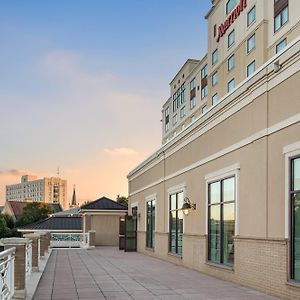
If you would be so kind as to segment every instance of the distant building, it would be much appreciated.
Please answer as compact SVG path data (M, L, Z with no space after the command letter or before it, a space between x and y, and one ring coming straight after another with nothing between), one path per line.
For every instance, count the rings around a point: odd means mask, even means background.
M2 212L4 214L6 214L12 217L14 221L17 221L22 215L24 209L28 203L31 203L28 201L6 201L5 205ZM49 203L50 206L53 211L53 214L58 213L63 211L61 206L58 202L58 204Z
M67 181L62 179L58 177L45 178L39 179L35 176L27 175L21 176L21 183L6 186L6 201L29 201L36 202L55 203L59 203L64 208L66 208L67 202L66 203L67 195Z

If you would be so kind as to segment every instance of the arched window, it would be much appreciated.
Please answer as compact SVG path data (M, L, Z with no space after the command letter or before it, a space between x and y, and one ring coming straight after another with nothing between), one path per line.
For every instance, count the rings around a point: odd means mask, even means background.
M229 14L234 8L237 4L237 0L229 0L226 5L226 14Z

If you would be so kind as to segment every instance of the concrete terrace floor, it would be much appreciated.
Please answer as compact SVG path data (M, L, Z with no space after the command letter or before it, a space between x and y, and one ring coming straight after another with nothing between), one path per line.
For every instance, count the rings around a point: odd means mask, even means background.
M183 299L214 300L221 299L233 300L278 299L250 289L214 278L192 270L137 253L125 253L113 247L103 247L92 250L53 250L34 296L33 300L76 299L86 300L105 299L168 299L172 300Z

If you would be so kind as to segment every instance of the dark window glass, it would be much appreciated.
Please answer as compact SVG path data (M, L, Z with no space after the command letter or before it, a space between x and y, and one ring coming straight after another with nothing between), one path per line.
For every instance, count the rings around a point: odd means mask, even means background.
M256 16L256 8L255 6L248 12L247 17L247 26L249 26L253 23L255 22Z
M233 239L235 231L235 178L232 177L227 179L222 180L209 184L209 198L208 211L209 215L208 220L208 258L211 262L232 266L234 263L234 239Z
M291 166L291 187L292 217L291 222L292 222L291 226L292 230L292 248L291 246L292 254L292 278L300 282L300 158L292 159Z
M146 242L146 246L150 248L154 248L154 241L155 223L155 209L156 201L154 200L147 202L147 223Z
M181 209L182 209L183 201L183 192L178 192L180 193L171 194L169 202L170 200L169 207L170 205L169 218L169 250L170 252L175 254L182 255L182 246L183 224L183 213Z

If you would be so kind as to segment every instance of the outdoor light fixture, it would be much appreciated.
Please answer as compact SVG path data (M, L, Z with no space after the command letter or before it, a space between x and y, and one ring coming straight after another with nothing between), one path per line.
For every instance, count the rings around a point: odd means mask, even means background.
M184 199L184 203L182 207L182 210L185 215L189 215L188 214L191 209L194 210L196 209L196 204L191 202L188 197L185 197Z

